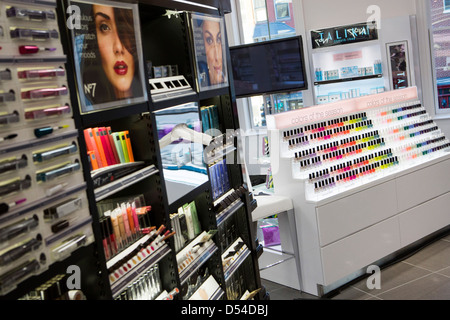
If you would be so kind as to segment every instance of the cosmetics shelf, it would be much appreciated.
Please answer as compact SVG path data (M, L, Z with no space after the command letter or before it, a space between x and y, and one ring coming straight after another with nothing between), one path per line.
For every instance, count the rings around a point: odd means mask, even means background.
M155 174L159 172L154 165L146 167L126 176L114 181L104 186L94 189L96 202L108 197L134 184Z
M219 285L212 275L210 275L194 293L190 296L188 300L221 300L225 293L221 287Z
M250 254L250 251L241 238L238 238L229 249L225 251L222 255L223 268L224 268L225 281L227 281L233 274L241 265Z
M181 284L184 284L191 275L202 265L218 250L217 246L214 244L210 244L209 246L205 248L205 252L204 250L201 255L194 260L191 264L180 273L180 278Z
M343 78L331 80L318 81L314 82L314 85L319 86L323 85L340 83L358 81L364 80L377 78L381 78L384 76L381 74L373 74L375 75L370 75L353 77Z
M236 200L232 203L226 208L222 211L217 214L216 213L217 225L219 226L224 222L231 216L239 209L244 206L243 200L239 199L237 200Z
M136 162L131 162L112 165L95 170L91 171L91 178L93 182L95 188L99 188L126 176L132 174L136 171L142 169L146 164L142 161L134 161Z
M39 270L30 270L29 277L9 293L9 297L26 295L26 284L36 288L42 283L67 270L67 264L81 266L81 287L87 299L117 299L129 297L144 299L151 296L138 294L130 288L144 280L151 270L158 269L160 282L157 295L149 299L182 299L181 294L196 274L207 268L210 275L208 281L216 281L208 299L227 299L227 284L224 279L221 256L226 247L239 237L253 250L249 218L250 202L247 197L248 191L240 188L244 185L241 165L235 162L237 151L236 143L238 124L234 93L226 78L225 85L199 89L197 60L193 19L196 13L206 13L209 20L225 22L224 13L232 9L228 1L200 1L201 6L157 0L145 0L129 4L111 1L111 6L132 8L137 45L138 81L142 86L139 97L121 99L95 79L101 70L101 62L84 69L84 55L80 55L79 48L87 49L85 33L88 22L82 20L83 29L70 29L67 23L71 19L66 7L72 4L79 5L83 13L88 12L92 3L74 0L29 2L24 0L13 2L25 9L48 7L55 13L55 19L36 21L5 17L3 13L8 3L0 4L2 29L10 31L9 26L31 29L31 34L47 37L58 34L58 38L50 38L38 43L33 40L26 56L17 54L17 46L24 44L26 34L17 29L10 33L6 33L0 54L0 78L5 64L17 69L11 70L16 100L12 104L10 93L0 94L0 106L6 106L8 116L0 117L0 157L14 156L19 164L22 150L37 150L52 145L56 146L73 140L77 152L68 156L80 170L76 175L58 176L54 182L38 181L34 190L36 198L16 205L0 215L0 224L14 223L33 214L38 215L47 259L45 264L39 262ZM190 102L197 104L190 110L200 118L207 114L211 117L210 128L233 133L216 137L211 145L203 144L202 160L204 179L193 188L173 199L169 199L168 183L174 177L166 172L165 160L173 155L162 151L159 123L156 113ZM95 168L84 131L95 127L118 132L128 131L135 161L118 164ZM124 199L135 199L136 195L142 198L140 209L151 208L151 212L139 217L140 235L126 240L114 254L107 210L103 211L110 203ZM172 236L175 229L170 217L179 207L196 202L199 223L205 232L196 237L177 253ZM30 67L49 67L47 73L63 66L65 78L47 77L46 81L54 86L55 100L48 99L31 101L29 92L36 82L36 71ZM169 66L180 73L170 78L151 79L151 83L171 80L175 87L182 77L188 84L179 91L153 91L148 78L150 70L158 70L158 66ZM247 274L245 286L253 290L261 287L256 259ZM149 233L158 225L166 227L162 242L143 253L143 245L151 246ZM45 164L37 163L20 172L34 175L34 167L44 171L59 163L53 160ZM40 138L33 137L33 129L41 129L46 126L55 126L55 132ZM226 243L220 244L215 235L219 226L223 233L232 232ZM177 273L178 257L191 250ZM50 26L57 31L48 33L32 31L40 26L45 29ZM230 56L224 40L224 60L230 68ZM201 165L192 157L189 169L193 172ZM23 69L28 69L30 78L21 78ZM68 214L67 218L54 214L56 209ZM27 257L34 259L40 257L36 251ZM12 134L16 128L19 136L9 139ZM98 97L110 99L104 104ZM205 8L205 3L218 9ZM221 181L224 174L228 174L228 179ZM90 71L81 79L84 70ZM57 95L60 91L71 95ZM203 129L195 125L197 133ZM10 197L4 203L12 203ZM36 234L34 229L28 236ZM51 232L52 227L59 232Z
M151 111L158 111L173 107L174 106L198 101L198 94L195 93L195 94L179 96L171 98L166 100L156 101L152 101Z
M171 251L170 247L165 244L159 248L137 265L137 267L130 269L133 271L129 271L125 275L120 277L111 284L111 288L113 297L125 289L128 284L132 282L142 274L142 273L153 265L157 263L170 253Z
M199 268L219 249L214 242L208 237L206 237L210 240L203 241L204 237L209 235L205 232L202 232L200 235L187 245L184 249L177 253L178 268L179 272L180 282L182 286L197 270Z
M109 270L112 267L121 260L125 258L143 244L150 239L150 235L144 235L143 237L139 239L134 243L112 258L107 261L106 266Z
M100 123L115 121L119 120L130 115L137 114L145 113L149 111L148 103L140 103L136 104L132 104L121 107L118 107L113 110L102 110L90 113L82 114L81 118L82 126L85 128L95 126Z

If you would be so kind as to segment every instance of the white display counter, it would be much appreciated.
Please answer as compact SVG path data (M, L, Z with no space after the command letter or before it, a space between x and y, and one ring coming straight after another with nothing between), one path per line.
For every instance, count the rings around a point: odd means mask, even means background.
M320 296L366 272L368 267L450 224L450 153L449 142L426 113L417 98L417 91L415 87L295 111L268 117L268 123L272 168L276 195L289 196L293 202L299 251L298 260L300 267L299 283L301 291ZM362 129L352 129L323 138L317 138L314 133L369 120L371 124ZM348 138L354 138L353 144L348 144ZM377 137L372 137L374 131L378 132Z

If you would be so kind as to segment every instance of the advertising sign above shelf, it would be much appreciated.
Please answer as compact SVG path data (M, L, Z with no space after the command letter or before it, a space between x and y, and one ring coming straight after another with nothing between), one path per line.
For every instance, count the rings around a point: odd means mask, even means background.
M364 22L366 23L361 23L350 25L335 27L318 30L312 30L311 32L312 48L314 49L354 43L373 40L378 40L378 31L376 22Z
M80 1L70 1L70 7L80 14L80 25L72 28L72 38L74 50L74 62L77 78L80 106L82 114L100 110L109 109L147 101L147 93L144 75L138 7L136 4L98 0L94 2Z

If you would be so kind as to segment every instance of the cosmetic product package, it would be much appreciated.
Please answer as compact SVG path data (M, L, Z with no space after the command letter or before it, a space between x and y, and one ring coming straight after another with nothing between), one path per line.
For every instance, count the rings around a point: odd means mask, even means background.
M198 217L196 208L195 201L191 201L193 202L184 205L183 208L184 213L187 218L188 216L188 220L192 225L192 233L193 237L192 238L196 236L201 233L201 226Z

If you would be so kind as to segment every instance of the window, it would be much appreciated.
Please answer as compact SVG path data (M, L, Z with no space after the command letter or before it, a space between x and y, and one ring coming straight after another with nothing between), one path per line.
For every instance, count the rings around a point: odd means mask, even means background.
M292 0L238 0L237 2L241 15L240 28L242 44L246 44L251 43L289 37L296 35L295 24L294 19L291 14L292 10ZM296 109L303 106L302 93L290 93L285 95L273 95L266 97L260 96L252 97L247 99L250 111L251 124L253 128L262 127L266 127L265 116L269 114L277 113Z
M444 12L446 13L450 12L450 0L443 0L444 4Z
M279 20L289 19L290 18L290 14L289 5L291 1L281 0L275 0L275 9L276 19Z
M434 60L434 64L436 79L436 87L438 100L437 113L450 112L450 42L450 0L430 0L431 26L433 42L432 55Z
M254 0L254 11L255 21L256 23L265 22L267 21L267 17L266 2L265 0Z

